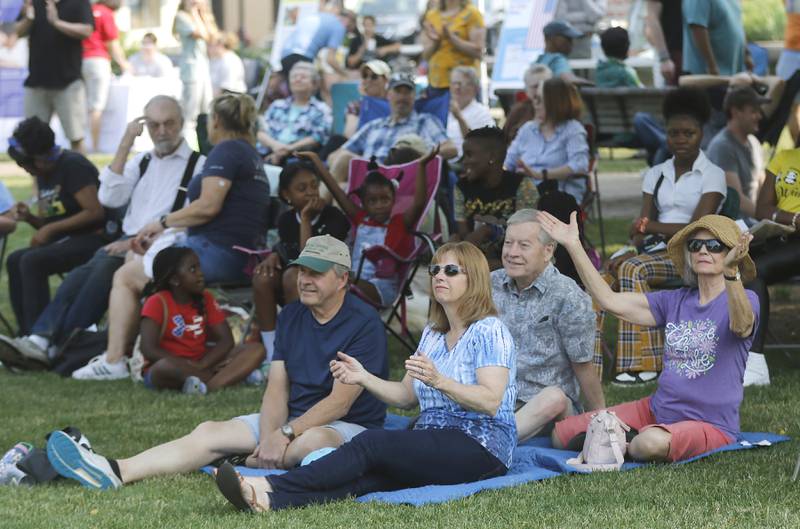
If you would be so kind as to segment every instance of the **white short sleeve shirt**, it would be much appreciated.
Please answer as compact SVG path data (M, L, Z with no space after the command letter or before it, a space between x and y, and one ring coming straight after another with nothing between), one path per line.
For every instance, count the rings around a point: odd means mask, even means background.
M690 222L702 195L714 192L721 194L724 198L727 194L727 185L724 171L709 160L701 150L690 171L682 175L676 180L675 176L674 157L660 164L652 167L645 173L642 189L644 193L653 194L659 178L663 174L664 178L658 191L658 195L655 199L659 214L658 221L664 223L676 223L685 224Z

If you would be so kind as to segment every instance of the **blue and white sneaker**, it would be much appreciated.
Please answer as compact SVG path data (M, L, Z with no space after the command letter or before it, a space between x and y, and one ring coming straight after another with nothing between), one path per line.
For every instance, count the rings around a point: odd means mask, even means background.
M183 394L197 395L204 395L208 392L206 384L199 378L195 376L190 376L185 379L182 389Z
M50 435L47 445L47 452L48 458L53 467L61 476L78 481L82 485L87 488L103 490L111 488L115 489L122 486L122 482L113 471L108 459L96 453L90 448L78 443L69 435L62 431L55 431Z

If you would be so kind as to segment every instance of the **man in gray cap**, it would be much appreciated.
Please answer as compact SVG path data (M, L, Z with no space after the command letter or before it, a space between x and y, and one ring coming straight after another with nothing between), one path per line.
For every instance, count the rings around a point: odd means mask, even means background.
M391 113L388 117L371 121L360 129L338 150L331 154L329 161L332 173L338 182L347 182L350 160L356 157L369 158L375 155L380 163L389 153L397 138L410 134L415 134L423 138L428 144L429 149L439 144L440 149L439 154L445 158L455 157L457 153L455 145L448 139L444 126L435 116L425 113L417 113L414 109L416 90L415 80L412 73L394 73L389 80L387 96Z
M554 77L560 77L567 81L579 84L587 84L587 81L574 75L569 64L568 59L573 47L574 39L581 37L583 33L574 28L570 23L564 20L553 20L543 28L545 43L545 51L536 59L535 64L542 64L549 67Z
M324 447L337 447L367 428L382 428L387 406L359 386L346 385L334 380L330 372L330 363L340 350L356 358L370 373L385 379L389 376L386 337L379 315L373 308L349 293L350 251L344 243L328 235L309 238L299 257L289 265L299 267L298 280L299 300L284 307L278 317L274 353L260 413L241 416L222 422L204 422L184 437L155 447L127 459L111 459L90 451L67 436L53 436L47 452L57 461L56 469L61 475L75 479L86 487L100 489L114 488L152 476L192 471L228 455L248 453L247 466L266 468L292 468L311 452Z

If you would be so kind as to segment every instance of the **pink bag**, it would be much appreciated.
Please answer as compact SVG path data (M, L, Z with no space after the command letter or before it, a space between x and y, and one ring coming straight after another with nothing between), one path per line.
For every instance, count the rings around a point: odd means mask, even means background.
M566 463L580 470L593 471L597 470L606 471L619 470L623 463L625 454L627 450L626 432L630 431L630 427L618 418L613 411L603 410L592 415L586 433L583 449L577 458L568 459Z

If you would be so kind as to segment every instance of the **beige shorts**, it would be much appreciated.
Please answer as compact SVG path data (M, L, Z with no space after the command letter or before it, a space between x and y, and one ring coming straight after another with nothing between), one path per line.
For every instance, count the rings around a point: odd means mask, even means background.
M87 112L86 107L86 97L84 84L81 79L77 79L63 89L56 89L24 87L24 112L26 117L37 116L45 122L49 123L53 113L57 114L67 137L71 141L78 141L83 139Z
M88 111L104 111L108 98L111 79L112 75L111 64L109 60L101 57L83 58L82 69L83 78L86 85Z

